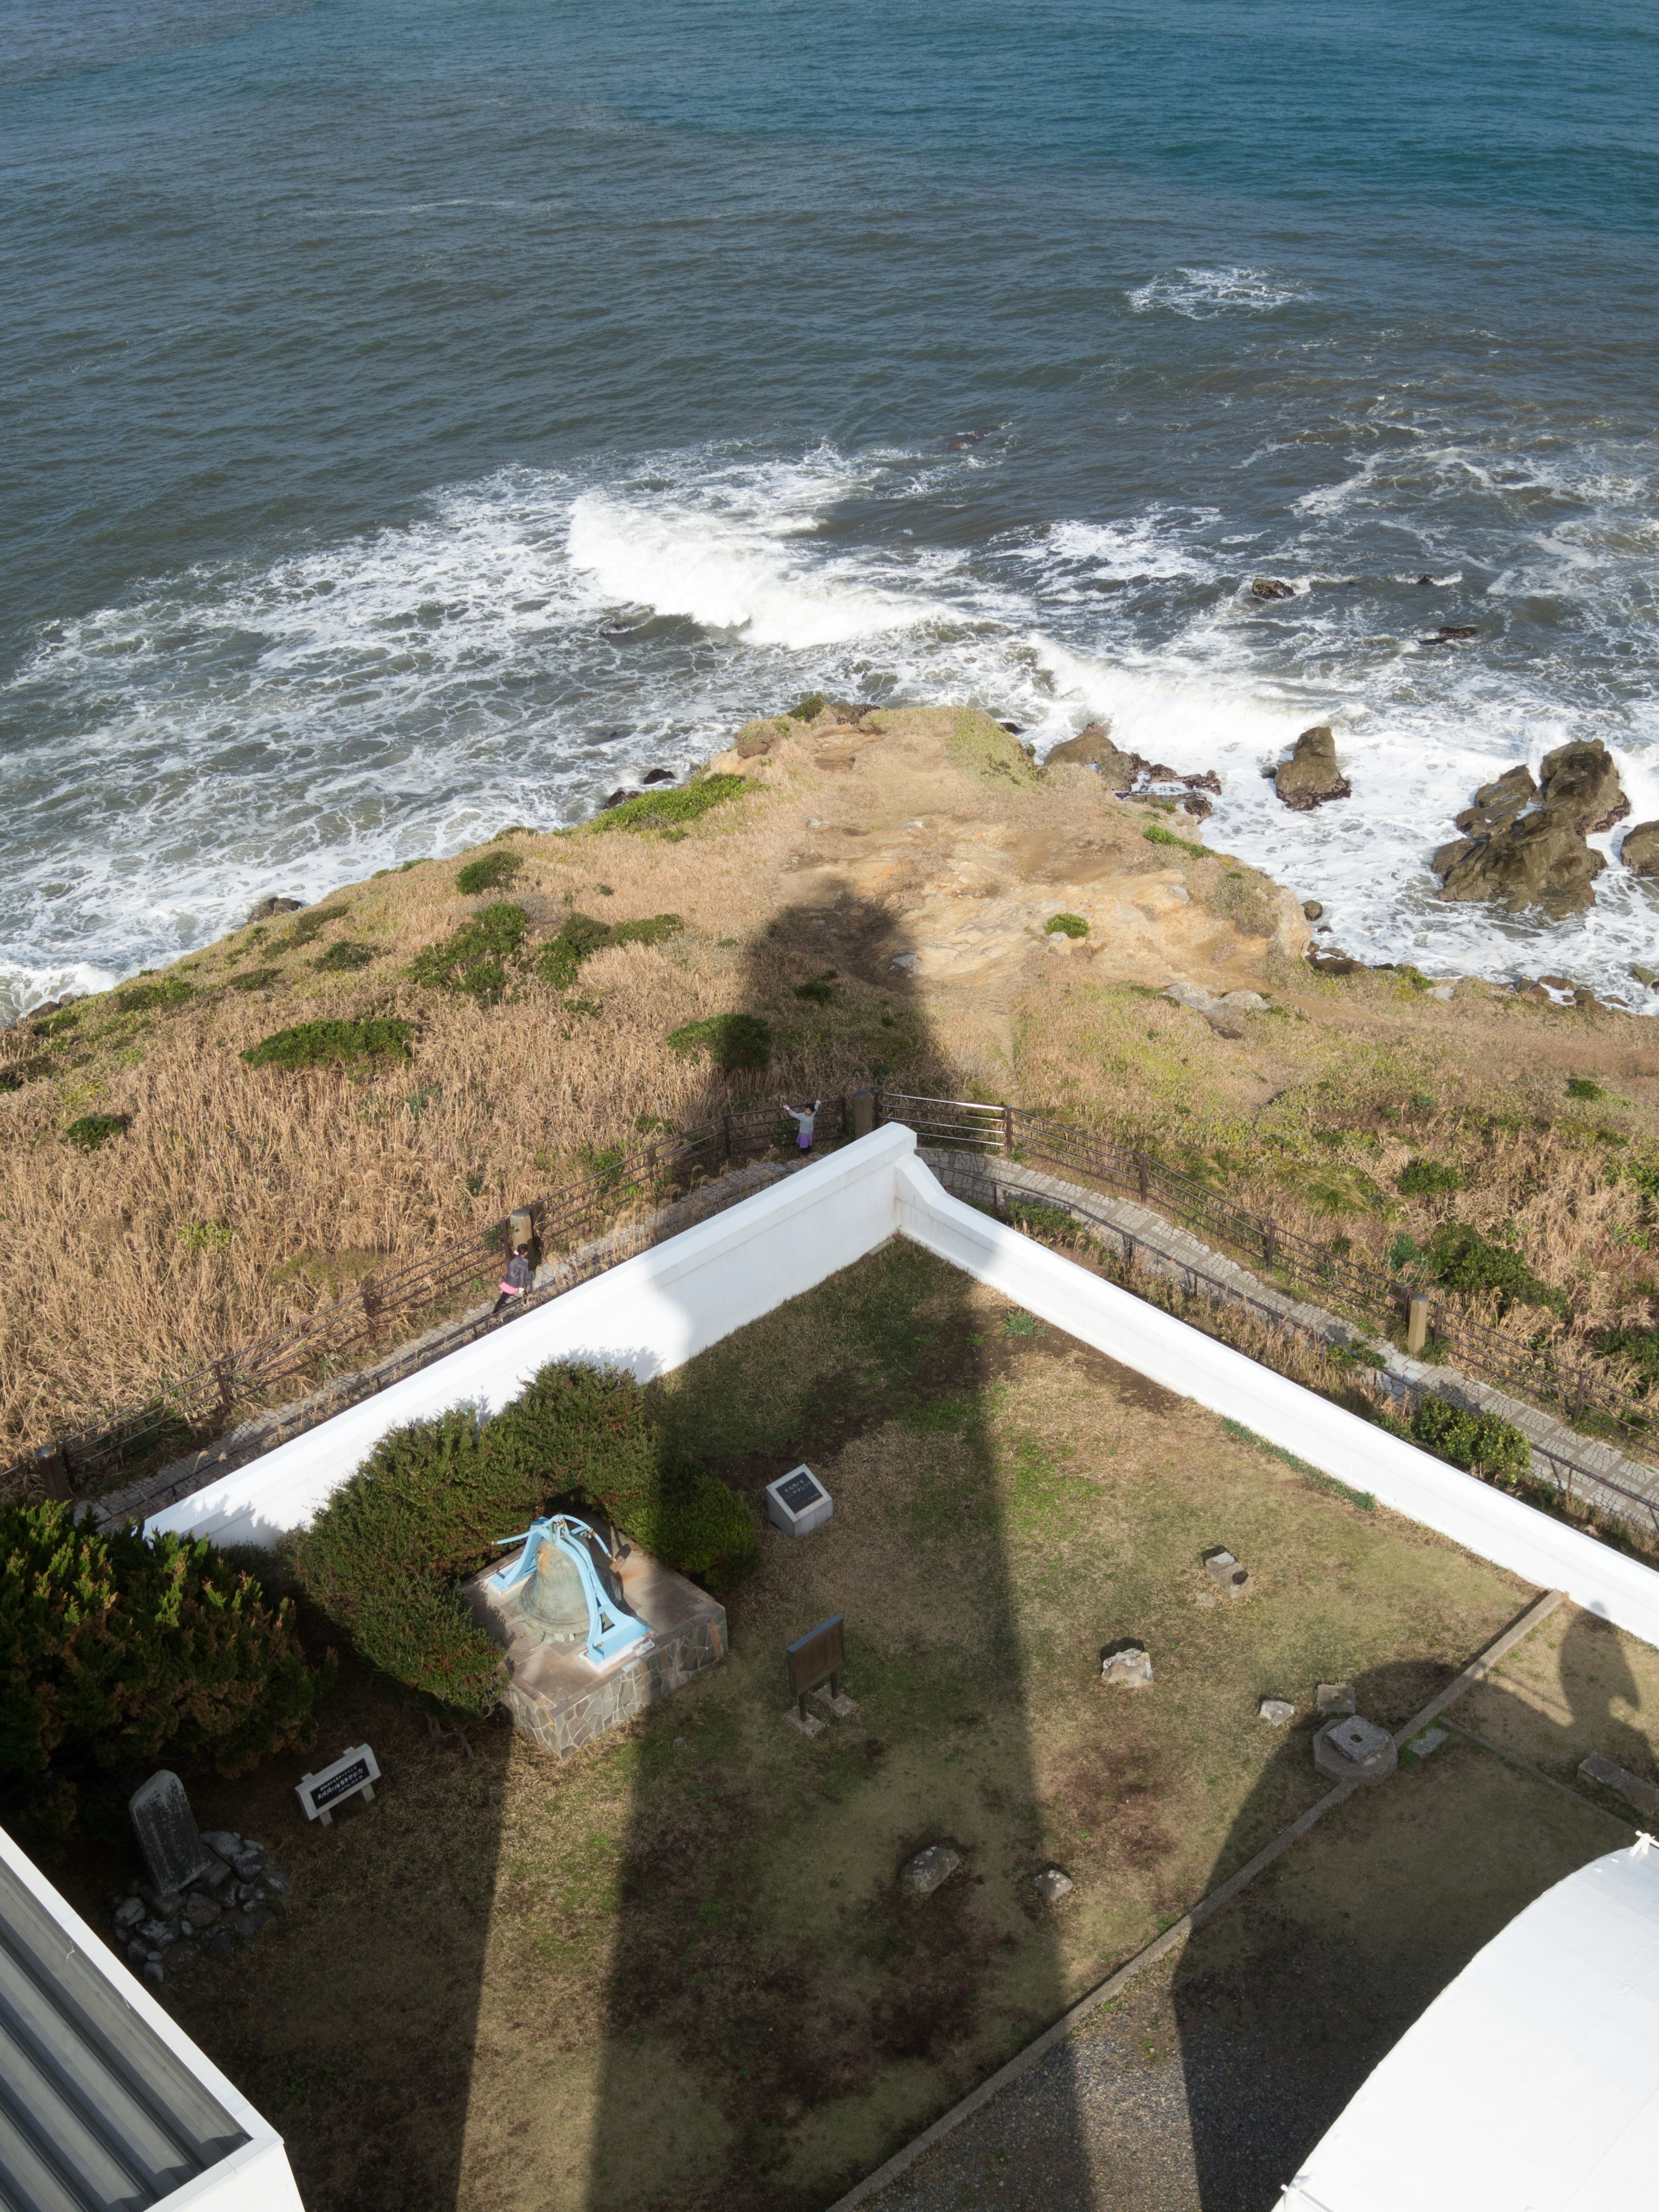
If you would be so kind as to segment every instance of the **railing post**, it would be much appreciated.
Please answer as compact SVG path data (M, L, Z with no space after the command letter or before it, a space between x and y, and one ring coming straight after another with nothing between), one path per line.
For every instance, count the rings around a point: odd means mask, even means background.
M1407 1351L1409 1356L1414 1358L1421 1358L1425 1352L1430 1313L1430 1299L1425 1295L1413 1294L1409 1298Z
M1005 1157L1012 1159L1014 1153L1014 1110L1011 1104L1005 1104L1002 1109L1003 1148Z
M1150 1195L1150 1164L1148 1157L1144 1151L1138 1151L1134 1156L1136 1166L1139 1196L1141 1203L1146 1204Z
M1270 1274L1273 1272L1276 1262L1276 1237L1274 1225L1271 1220L1262 1224L1264 1268Z
M58 1501L67 1501L73 1497L73 1486L66 1448L59 1440L34 1449L33 1457L47 1498Z
M721 1126L721 1158L725 1163L729 1164L732 1156L732 1116L729 1111L722 1115Z
M876 1124L877 1094L871 1090L865 1090L852 1093L850 1100L852 1134L855 1139L871 1134Z

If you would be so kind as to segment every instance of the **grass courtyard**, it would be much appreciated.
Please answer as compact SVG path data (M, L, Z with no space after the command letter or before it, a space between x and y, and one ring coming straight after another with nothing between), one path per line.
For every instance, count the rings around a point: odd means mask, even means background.
M657 1414L747 1495L805 1457L836 1497L834 1521L801 1543L767 1531L757 1574L727 1599L732 1645L726 1662L630 1728L559 1764L499 1725L435 1736L411 1704L349 1662L323 1719L319 1756L368 1737L386 1775L378 1799L323 1832L299 1822L287 1760L241 1784L191 1781L198 1816L270 1843L295 1878L286 1926L166 1990L179 2019L283 2130L308 2212L558 2207L558 2212L823 2206L962 2095L1325 1791L1307 1751L1316 1681L1353 1680L1367 1717L1395 1728L1521 1612L1533 1593L1514 1577L1295 1466L903 1243L894 1243L653 1386ZM1518 1652L1539 1683L1489 1710L1521 1756L1571 1774L1576 1742L1652 1764L1640 1711L1659 1696L1659 1656L1602 1631L1574 1667L1618 1676L1572 1703L1541 1643ZM807 1742L785 1724L784 1644L832 1612L846 1615L854 1715ZM1431 1869L1459 1847L1456 1810L1387 1853L1387 1893L1430 1950L1463 1940L1438 1920ZM1629 1835L1605 1811L1545 1850L1538 1885ZM953 1844L964 1866L926 1901L899 1890L900 1867L931 1842ZM1152 1652L1154 1686L1130 1693L1101 1683L1102 1646L1130 1635ZM1251 1570L1249 1593L1218 1601L1200 1555L1224 1544ZM86 1857L48 1869L90 1909L115 1869ZM1515 1857L1502 1808L1473 1814L1480 1852ZM1054 1864L1076 1885L1057 1908L1042 1903L1030 1877ZM1287 1732L1256 1717L1264 1694L1296 1702ZM1567 1717L1527 1723L1554 1697Z

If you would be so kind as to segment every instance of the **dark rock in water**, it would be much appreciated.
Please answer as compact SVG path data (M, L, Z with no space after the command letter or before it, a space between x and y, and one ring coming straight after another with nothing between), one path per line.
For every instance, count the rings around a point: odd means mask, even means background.
M1320 973L1338 975L1346 975L1363 971L1363 964L1337 950L1322 949L1310 951L1307 956L1308 964Z
M1250 587L1252 595L1258 599L1267 601L1279 600L1295 597L1294 587L1281 580L1265 578L1255 578Z
M1047 764L1060 763L1098 769L1103 780L1115 791L1133 786L1139 756L1124 753L1114 744L1102 724L1090 723L1076 737L1055 745L1047 757Z
M1477 791L1472 805L1455 817L1458 829L1470 837L1490 835L1496 830L1508 828L1538 796L1538 787L1528 767L1520 763Z
M1633 963L1627 971L1632 979L1650 988L1659 988L1659 968Z
M1431 575L1425 574L1419 575L1416 580L1419 586L1431 586L1435 580Z
M644 795L639 788L619 788L608 796L603 802L602 811L606 811Z
M1213 804L1210 799L1196 792L1189 792L1181 803L1182 811L1190 817L1201 820L1208 817L1213 811Z
M1632 872L1640 877L1659 875L1659 820L1634 825L1625 836L1621 850L1623 865Z
M1602 741L1597 740L1565 744L1545 757L1540 767L1541 805L1566 815L1586 836L1607 830L1629 813L1631 805L1620 784L1617 769Z
M1443 879L1457 864L1475 849L1477 841L1469 837L1461 837L1449 842L1437 849L1431 857L1430 865L1433 872Z
M1004 720L1000 721L999 725L1006 732L1017 736L1024 735L1024 726L1012 720Z
M1322 902L1316 899L1310 899L1303 902L1302 910L1304 918L1311 922L1322 920L1325 911Z
M1058 763L1095 768L1116 796L1127 798L1188 794L1182 802L1186 811L1201 818L1212 809L1205 802L1194 803L1192 794L1205 791L1219 797L1221 787L1218 775L1213 770L1194 773L1177 771L1167 764L1148 761L1138 753L1125 753L1115 744L1103 725L1091 722L1077 737L1053 747L1045 763Z
M1544 805L1486 839L1468 841L1468 849L1447 864L1442 896L1457 902L1491 899L1514 913L1534 905L1557 917L1592 905L1594 878L1606 867L1605 857L1591 849L1568 810ZM1435 857L1440 862L1447 848Z
M643 785L647 787L651 786L673 782L675 778L673 772L663 768L655 768L647 773L642 779Z
M258 902L246 918L249 924L270 919L281 915L301 910L305 902L295 898L270 896Z
M1328 726L1316 726L1300 733L1289 760L1279 766L1274 776L1276 793L1282 802L1295 811L1305 811L1321 804L1350 796L1352 788L1338 767L1333 730Z

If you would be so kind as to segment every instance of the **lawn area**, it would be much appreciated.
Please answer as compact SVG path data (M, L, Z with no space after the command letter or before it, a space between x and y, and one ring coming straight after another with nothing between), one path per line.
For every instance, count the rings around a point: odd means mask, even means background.
M753 1579L729 1595L730 1657L642 1721L560 1764L500 1726L437 1739L398 1696L349 1664L323 1721L320 1757L368 1736L386 1775L378 1799L321 1832L299 1822L288 1760L241 1784L191 1784L203 1826L229 1825L270 1844L295 1880L288 1924L163 1993L180 2021L283 2130L309 2212L451 2206L593 2212L822 2207L985 2075L1326 1790L1307 1753L1316 1681L1354 1680L1367 1717L1396 1727L1519 1613L1533 1593L1512 1577L1318 1479L903 1243L894 1243L653 1386L657 1414L748 1495L804 1457L835 1496L835 1519L799 1543L768 1530ZM806 1741L785 1724L784 1644L832 1612L846 1614L854 1716ZM1152 1650L1155 1684L1132 1693L1100 1681L1102 1646L1130 1635ZM960 1851L963 1868L926 1901L900 1891L900 1867L933 1841ZM47 1870L94 1913L112 1866L46 1857ZM1249 1592L1218 1600L1200 1555L1224 1544L1251 1570ZM1055 1864L1076 1886L1056 1909L1041 1902L1030 1877ZM1288 1733L1256 1717L1264 1694L1295 1701Z

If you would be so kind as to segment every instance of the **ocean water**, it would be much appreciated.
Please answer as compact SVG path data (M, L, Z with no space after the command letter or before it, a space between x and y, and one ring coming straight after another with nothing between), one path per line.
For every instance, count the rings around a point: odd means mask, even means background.
M1121 744L1224 780L1205 837L1327 902L1336 942L1438 974L1565 971L1659 1011L1626 970L1659 954L1656 895L1611 867L1588 917L1555 924L1439 905L1425 860L1479 781L1574 737L1607 739L1641 821L1659 815L1658 31L1638 1L1411 0L1271 11L1236 0L15 0L0 21L0 1013L167 960L227 929L266 892L311 896L398 859L453 851L511 822L569 822L648 766L690 767L745 719L811 689L886 700L976 699L1047 744L1103 716ZM1334 723L1356 797L1308 817L1280 809L1260 770L1313 720ZM1424 646L1443 623L1477 627L1467 646ZM1249 595L1259 574L1296 587L1271 605Z

